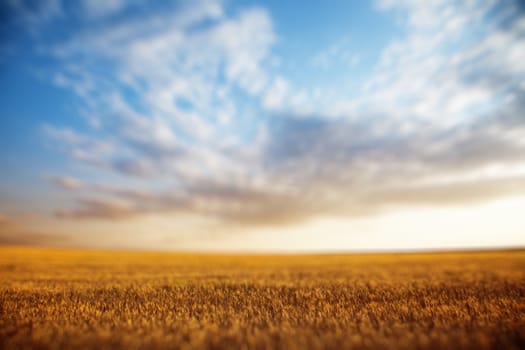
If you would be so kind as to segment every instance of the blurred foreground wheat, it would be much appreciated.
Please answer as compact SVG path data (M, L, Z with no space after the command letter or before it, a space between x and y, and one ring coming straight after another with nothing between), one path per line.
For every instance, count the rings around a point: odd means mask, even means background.
M171 348L322 349L417 349L521 349L525 348L525 251L474 253L295 256L225 256L148 253L128 253L0 248L0 349L35 348L117 348L128 349Z

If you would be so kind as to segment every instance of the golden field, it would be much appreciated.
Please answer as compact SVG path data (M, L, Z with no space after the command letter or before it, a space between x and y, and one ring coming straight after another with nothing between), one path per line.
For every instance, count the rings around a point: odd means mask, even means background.
M158 253L81 251L0 247L0 349L46 348L147 349L152 348L313 349L525 349L525 251L422 254L390 254L275 256L205 255Z

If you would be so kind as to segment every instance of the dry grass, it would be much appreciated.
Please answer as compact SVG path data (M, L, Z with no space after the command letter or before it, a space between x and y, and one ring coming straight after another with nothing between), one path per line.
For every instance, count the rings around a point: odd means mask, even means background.
M217 256L141 253L126 253L0 248L0 348L242 348L267 349L280 348L425 349L429 348L512 349L525 348L525 252L460 253L440 254L310 256Z

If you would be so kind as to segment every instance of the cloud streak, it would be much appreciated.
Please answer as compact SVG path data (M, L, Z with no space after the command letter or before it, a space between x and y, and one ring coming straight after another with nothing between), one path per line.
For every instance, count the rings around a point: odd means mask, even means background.
M84 188L84 184L79 180L75 178L67 176L60 176L56 177L52 177L50 180L59 187L65 189L73 191L79 190Z
M66 246L70 247L76 243L71 236L50 234L46 233L34 233L26 232L8 233L4 233L0 232L0 245L21 246Z
M7 216L0 213L0 227L6 227L10 225L11 225L11 221Z

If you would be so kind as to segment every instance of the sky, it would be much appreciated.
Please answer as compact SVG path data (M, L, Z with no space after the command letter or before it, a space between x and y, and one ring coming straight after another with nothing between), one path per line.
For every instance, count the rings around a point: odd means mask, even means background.
M8 0L0 4L0 244L72 247L190 251L241 251L302 252L467 249L525 246L525 6L519 0L478 0L276 1Z

